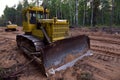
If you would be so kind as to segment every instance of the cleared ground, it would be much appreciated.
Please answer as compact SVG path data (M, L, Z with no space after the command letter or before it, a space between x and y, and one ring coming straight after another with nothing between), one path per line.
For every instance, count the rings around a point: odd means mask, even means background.
M109 33L99 31L95 32L92 31L88 29L71 29L70 31L70 35L73 36L84 34L88 35L90 38L90 47L93 53L94 54L90 57L87 57L82 60L78 61L73 67L68 69L64 71L57 72L55 75L51 75L49 78L45 78L45 77L41 75L40 70L38 67L32 64L29 64L30 61L24 56L22 51L21 51L17 48L16 41L15 39L17 34L21 34L23 33L21 29L22 28L18 28L19 31L10 32L12 31L6 32L5 33L4 28L0 28L0 66L1 76L4 77L8 77L10 76L15 77L19 80L80 80L84 78L84 75L86 78L90 78L93 80L120 80L120 34L116 33L112 34L107 34ZM4 68L6 72L2 72L4 71ZM27 65L28 64L30 65Z

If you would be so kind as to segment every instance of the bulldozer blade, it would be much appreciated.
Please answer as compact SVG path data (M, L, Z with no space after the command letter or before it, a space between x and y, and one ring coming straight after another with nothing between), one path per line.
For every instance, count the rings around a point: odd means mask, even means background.
M46 45L39 39L33 36L29 35L17 35L17 39L16 37L18 47L25 52L25 56L26 54L29 58L34 59L34 63L37 63L37 66L39 66L40 70L41 71L43 75L48 76L49 76L50 73L51 75L51 70L60 71L62 67L70 67L84 55L88 52L90 46L90 42L88 41L90 41L88 37L84 35L82 35L74 37L67 38L62 40L56 41L48 45Z
M53 45L48 46L44 48L43 60L44 68L45 66L45 71L49 71L49 70L57 68L74 60L84 54L88 51L90 46L89 43L90 45L89 39L88 37L84 35L80 35L80 36L73 37L57 41L53 43ZM49 72L46 73L49 74Z

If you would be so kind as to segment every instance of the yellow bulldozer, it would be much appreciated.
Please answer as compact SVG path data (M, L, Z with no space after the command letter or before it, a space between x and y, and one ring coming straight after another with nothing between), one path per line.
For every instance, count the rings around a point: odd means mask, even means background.
M47 76L50 74L54 74L55 72L71 66L72 65L77 61L79 60L81 55L84 54L86 54L88 51L90 46L88 45L90 44L88 36L83 35L75 36L74 37L69 35L69 24L68 20L57 19L55 16L53 19L49 19L49 10L44 8L41 6L38 7L36 6L33 7L29 7L25 8L22 12L23 18L23 31L25 32L24 34L20 34L16 36L16 41L19 48L24 51L24 54L28 56L31 59L35 59L33 60L37 63L37 67L39 64L40 69L43 74ZM70 57L68 56L72 56L72 58L68 60L65 60Z
M9 22L6 22L6 27L5 31L16 31L17 29L17 25L16 24L12 24L11 21L7 21Z

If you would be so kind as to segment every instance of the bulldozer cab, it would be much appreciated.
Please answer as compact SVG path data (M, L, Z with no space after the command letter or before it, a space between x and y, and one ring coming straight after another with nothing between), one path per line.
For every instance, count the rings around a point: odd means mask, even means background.
M30 7L26 8L22 11L23 17L23 30L26 32L32 32L32 28L33 30L37 25L38 22L37 21L41 19L45 19L49 18L49 11L48 10L43 8L42 6L40 7L36 7L38 6L34 7Z
M29 18L30 25L31 24L36 24L37 22L37 20L42 19L47 19L48 17L48 13L41 11L29 11L30 20Z
M28 8L23 10L23 21L28 23L31 24L36 24L36 21L39 19L46 19L50 16L47 15L49 15L49 11L47 9L43 9L43 7L30 7Z

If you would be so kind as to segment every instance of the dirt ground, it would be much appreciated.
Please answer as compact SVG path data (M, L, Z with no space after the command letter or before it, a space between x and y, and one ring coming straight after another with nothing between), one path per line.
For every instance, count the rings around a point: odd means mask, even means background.
M0 28L0 72L0 76L4 77L8 77L8 75L10 75L17 78L17 80L120 80L120 34L116 33L112 34L109 34L105 32L99 31L92 31L86 28L80 29L71 29L70 31L70 35L73 36L84 34L89 36L90 38L90 48L93 54L92 56L88 57L85 58L79 61L71 68L58 72L57 71L55 75L51 75L51 76L47 78L42 75L39 68L31 64L30 64L25 67L22 66L26 66L23 64L29 63L28 59L24 56L22 51L19 50L16 44L16 35L19 34L23 34L22 29L20 28L17 29L20 31L16 31L12 32L11 31L7 32L4 31L4 28ZM6 72L1 73L5 68L6 70ZM17 70L20 70L21 68L22 72ZM12 78L11 80L13 80ZM16 71L18 72L15 72Z

